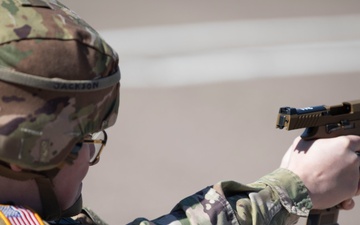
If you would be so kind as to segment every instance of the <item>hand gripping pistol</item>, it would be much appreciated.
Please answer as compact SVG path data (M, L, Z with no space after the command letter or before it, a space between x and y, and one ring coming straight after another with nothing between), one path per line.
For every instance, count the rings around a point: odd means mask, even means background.
M323 105L303 108L281 107L277 118L276 127L280 129L286 128L285 129L289 130L305 128L304 132L302 133L301 138L305 140L311 140L315 139L336 137L342 135L360 135L360 100L356 100L354 101L344 102L340 105L328 106ZM338 217L339 209L335 207L324 210L313 210L311 211L307 221L307 225L340 225L337 223Z

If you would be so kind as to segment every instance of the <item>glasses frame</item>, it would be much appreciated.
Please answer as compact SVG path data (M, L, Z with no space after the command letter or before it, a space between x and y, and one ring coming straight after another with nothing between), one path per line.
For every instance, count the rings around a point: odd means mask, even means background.
M92 166L96 164L100 161L100 156L107 142L107 137L108 137L106 132L104 131L106 130L103 130L99 132L102 132L104 135L104 140L98 139L92 140L94 139L85 139L84 138L83 143L92 144L101 144L100 150L99 150L94 159L95 160L89 161L90 166ZM98 133L97 131L96 133Z

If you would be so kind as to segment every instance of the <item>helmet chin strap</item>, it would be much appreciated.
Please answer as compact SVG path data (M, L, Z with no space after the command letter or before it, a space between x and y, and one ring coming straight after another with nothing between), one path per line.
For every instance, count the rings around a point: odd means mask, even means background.
M81 195L77 200L71 207L63 211L61 208L54 190L54 187L52 181L60 169L56 168L48 171L38 172L25 172L27 171L17 172L12 170L7 166L0 162L0 175L8 178L22 181L29 180L35 180L38 187L41 202L42 206L42 212L38 214L45 220L51 221L52 220L56 220L62 217L68 217L73 216L81 212L82 206L82 200Z

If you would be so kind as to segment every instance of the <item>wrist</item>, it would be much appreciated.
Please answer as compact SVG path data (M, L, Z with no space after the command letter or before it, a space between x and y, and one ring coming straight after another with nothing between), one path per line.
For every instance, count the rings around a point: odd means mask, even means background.
M298 175L287 169L280 168L262 178L258 181L269 186L277 193L282 204L285 209L291 213L296 214L300 216L308 216L309 212L313 207L313 203L310 197L308 189Z

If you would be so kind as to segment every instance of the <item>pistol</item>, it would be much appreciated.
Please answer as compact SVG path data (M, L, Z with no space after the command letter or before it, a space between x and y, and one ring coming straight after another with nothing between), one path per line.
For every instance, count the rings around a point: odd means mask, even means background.
M344 102L342 104L331 106L322 105L302 108L285 107L281 107L277 118L276 127L280 129L286 128L285 129L289 130L305 128L304 132L302 133L301 138L305 140L311 140L315 139L336 137L342 135L360 135L360 100ZM332 208L324 210L312 210L309 215L307 222L307 225L340 225L337 223L339 210L336 206Z
M354 101L344 102L340 105L328 106L323 105L303 108L281 107L277 119L276 127L280 129L286 128L288 130L303 128L306 128L301 137L302 139L307 140L335 137L342 135L360 135L360 100L356 100Z

